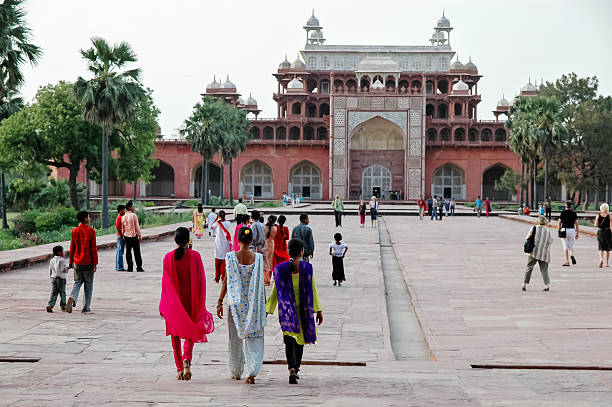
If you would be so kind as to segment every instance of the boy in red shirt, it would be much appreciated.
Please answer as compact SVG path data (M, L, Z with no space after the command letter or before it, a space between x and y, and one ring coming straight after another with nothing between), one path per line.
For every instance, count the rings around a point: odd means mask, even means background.
M98 262L95 230L89 226L90 219L87 211L82 211L77 214L77 218L80 223L77 227L72 230L71 237L69 258L70 268L75 268L75 281L66 308L67 313L71 313L79 294L81 286L84 284L85 303L81 313L91 313L90 307L93 288L93 278L96 271Z

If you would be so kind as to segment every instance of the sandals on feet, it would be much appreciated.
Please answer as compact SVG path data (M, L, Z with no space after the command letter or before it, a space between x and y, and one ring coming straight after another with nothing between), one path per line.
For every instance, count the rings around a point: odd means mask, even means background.
M291 368L289 374L289 384L297 384L298 382L297 375L295 371L295 369Z
M571 266L570 265L569 263L563 263L562 266L567 267Z
M191 379L192 375L190 368L190 364L191 364L189 360L184 360L183 363L183 368L184 366L183 373L183 379L187 381Z
M183 371L178 371L177 378L176 376L177 380L184 380Z
M245 380L246 384L254 384L255 382L255 378L254 376L250 376Z

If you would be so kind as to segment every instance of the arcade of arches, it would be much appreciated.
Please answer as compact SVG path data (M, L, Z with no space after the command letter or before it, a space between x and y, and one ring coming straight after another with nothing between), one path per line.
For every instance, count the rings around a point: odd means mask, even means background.
M404 160L405 154L404 135L400 127L390 121L377 116L358 125L351 133L349 154L350 166L349 182L351 199L357 199L371 196L386 197L391 190L404 190Z
M293 167L291 171L290 181L288 189L290 193L301 194L304 198L321 199L322 197L322 187L320 170L314 165L308 162L303 162Z
M221 196L221 185L222 183L221 168L217 165L208 161L208 187L211 196ZM190 188L190 195L193 197L201 197L202 179L202 164L196 169Z
M145 194L147 196L162 197L170 197L174 195L174 169L167 163L163 161L160 161L158 166L152 170L152 178L149 184L146 185Z

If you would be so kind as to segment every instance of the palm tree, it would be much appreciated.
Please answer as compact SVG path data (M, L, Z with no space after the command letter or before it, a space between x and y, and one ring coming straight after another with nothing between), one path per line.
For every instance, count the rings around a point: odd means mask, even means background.
M85 104L83 114L84 119L101 126L103 132L102 143L102 227L109 228L108 189L108 144L109 136L117 125L129 121L134 114L139 102L145 99L146 93L139 81L141 73L140 68L119 71L129 63L137 61L136 55L132 48L126 41L112 46L104 39L96 36L91 39L93 47L86 50L81 50L81 54L88 64L88 69L94 76L89 80L79 77L74 86L75 96Z
M42 49L30 42L31 32L25 20L25 12L22 6L23 0L5 0L0 3L0 122L23 107L23 100L16 95L25 80L21 68L24 63L28 62L33 65L37 63L42 54ZM8 228L6 216L4 172L0 165L0 210L2 218L2 228Z
M208 163L221 148L223 137L227 132L227 125L228 119L226 103L221 100L208 96L204 96L201 101L196 104L190 117L185 120L183 127L180 131L181 135L186 136L186 140L190 143L193 151L199 153L202 157L201 203L208 206Z
M230 118L229 122L230 128L229 132L225 134L222 140L221 150L221 154L224 164L229 164L229 193L230 205L233 205L233 170L232 163L233 159L237 158L240 153L245 151L247 142L249 138L249 134L247 130L248 122L246 118L246 114L243 110L235 108L234 106L228 105L228 109L230 114Z

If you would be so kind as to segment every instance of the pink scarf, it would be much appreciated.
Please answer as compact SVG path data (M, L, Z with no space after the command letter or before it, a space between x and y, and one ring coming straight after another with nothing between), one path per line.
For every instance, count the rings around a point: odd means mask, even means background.
M172 335L198 342L207 342L206 335L214 331L214 321L211 313L206 310L206 283L205 272L200 254L195 251L186 249L180 263L187 262L189 269L189 276L181 279L190 283L190 306L184 306L180 295L181 289L178 276L177 263L174 256L174 250L164 256L161 298L159 306L159 312L164 317L166 324L166 335Z

